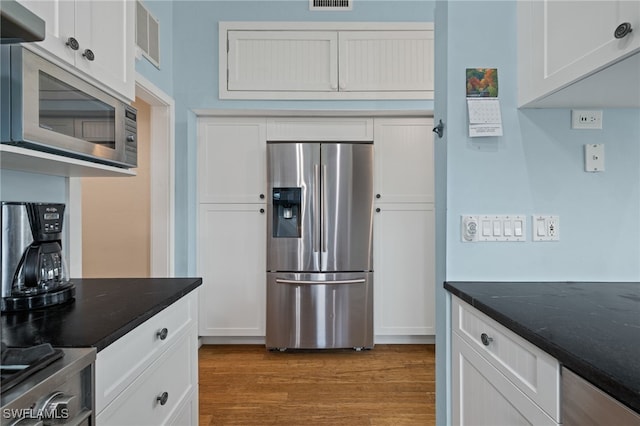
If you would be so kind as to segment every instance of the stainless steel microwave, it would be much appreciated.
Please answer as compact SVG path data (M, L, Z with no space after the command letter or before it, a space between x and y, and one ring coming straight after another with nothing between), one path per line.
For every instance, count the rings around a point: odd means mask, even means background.
M137 167L137 110L75 75L19 45L0 46L0 94L1 98L0 127L1 142L23 147L121 167Z

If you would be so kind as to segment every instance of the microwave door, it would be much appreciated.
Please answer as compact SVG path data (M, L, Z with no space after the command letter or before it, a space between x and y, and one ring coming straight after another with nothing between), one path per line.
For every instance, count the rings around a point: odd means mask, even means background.
M267 257L267 270L272 271L320 271L320 226L319 213L320 191L320 145L316 143L285 143L267 143L268 194Z
M321 186L321 220L322 224L321 247L322 271L331 272L372 271L373 183L373 145L362 143L323 143L321 164L322 171Z

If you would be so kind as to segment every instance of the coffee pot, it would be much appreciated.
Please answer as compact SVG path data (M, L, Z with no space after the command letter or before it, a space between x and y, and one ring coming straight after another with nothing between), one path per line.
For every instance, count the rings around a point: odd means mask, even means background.
M75 294L75 288L69 279L61 242L65 204L58 203L2 202L1 216L2 232L1 242L2 268L1 272L2 282L2 300L0 304L0 310L4 312L26 310L46 307L72 300Z

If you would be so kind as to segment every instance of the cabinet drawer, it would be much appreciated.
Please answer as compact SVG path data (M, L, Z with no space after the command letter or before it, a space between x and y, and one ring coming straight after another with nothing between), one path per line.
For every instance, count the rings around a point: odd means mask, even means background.
M165 350L181 336L190 325L195 324L197 315L197 304L196 291L187 295L145 322L98 353L96 363L96 412L99 413L118 395L138 377ZM163 329L167 330L166 337L162 340L161 335Z
M533 402L508 379L458 335L454 334L452 338L452 422L453 426L464 425L508 425L512 426L521 425L553 426L559 424Z
M197 337L195 324L187 332L182 334L173 345L120 395L99 414L96 420L98 425L133 425L137 426L148 425L161 425L169 423L171 419L176 417L184 407L185 400L193 396L197 387Z
M559 397L559 364L556 359L456 297L452 297L452 329L493 366L504 375L518 388L555 420L559 421L560 416ZM483 344L483 334L486 338Z

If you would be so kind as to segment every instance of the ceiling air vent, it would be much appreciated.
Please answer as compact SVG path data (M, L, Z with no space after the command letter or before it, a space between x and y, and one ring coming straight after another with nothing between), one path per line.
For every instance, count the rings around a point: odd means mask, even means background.
M136 1L136 43L143 56L158 68L160 67L159 48L159 21L152 15L141 1Z
M310 10L336 11L345 11L352 10L352 6L353 0L309 0Z

